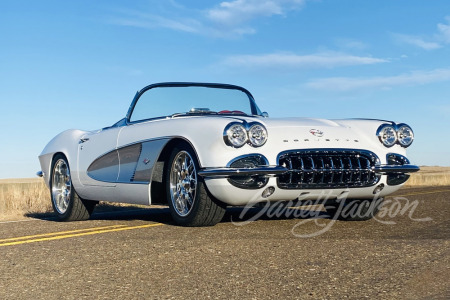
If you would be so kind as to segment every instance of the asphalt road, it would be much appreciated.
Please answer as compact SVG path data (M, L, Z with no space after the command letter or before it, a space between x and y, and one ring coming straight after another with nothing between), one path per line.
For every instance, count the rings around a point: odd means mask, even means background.
M0 299L152 299L156 298L197 299L209 298L232 299L318 299L366 298L389 299L450 299L450 187L402 189L388 202L378 219L362 222L349 222L324 219L305 209L282 211L271 210L254 222L248 222L250 216L259 214L262 210L253 210L241 219L242 209L229 209L223 221L214 227L202 228L186 228L173 226L168 210L164 208L136 209L125 208L118 211L94 213L92 221L61 223L39 217L24 222L0 223Z

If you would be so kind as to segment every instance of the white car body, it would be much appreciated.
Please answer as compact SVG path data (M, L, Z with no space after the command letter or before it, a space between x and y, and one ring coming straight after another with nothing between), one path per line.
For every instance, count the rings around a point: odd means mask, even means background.
M177 115L151 119L133 123L129 122L133 106L145 89L138 93L126 118L113 126L94 131L68 130L61 133L48 143L39 157L43 176L47 185L51 186L52 161L56 154L63 154L67 159L70 169L73 186L79 196L84 199L141 204L161 203L160 194L152 192L155 177L161 177L161 168L158 169L158 160L163 161L175 141L184 141L190 145L195 152L200 169L199 174L203 179L209 191L215 198L228 205L245 205L252 202L303 199L316 199L326 191L327 197L335 198L344 197L348 199L372 199L375 192L380 197L384 197L398 190L407 178L405 174L416 171L420 168L410 165L406 157L406 148L397 143L387 148L376 134L382 124L397 125L389 121L361 119L331 120L304 118L269 118L262 115ZM324 166L317 167L312 176L322 183L312 187L306 184L304 188L280 188L277 181L288 168L279 164L280 153L297 150L309 153L326 153L324 157L318 158ZM378 178L369 184L349 184L341 183L335 186L322 181L333 181L332 177L343 175L345 162L340 166L325 166L328 153L339 153L356 151L356 157L367 151L376 156L376 162L368 168ZM224 143L224 128L232 122L246 124L257 122L267 129L267 140L264 145L257 147L247 143L240 147L233 147ZM242 188L230 183L230 176L241 176L240 172L253 169L240 170L229 165L238 158L254 154L263 156L266 163L252 174L264 177L267 182L262 187ZM394 154L402 160L394 166L387 158L389 154ZM361 166L353 166L352 176L361 178ZM263 197L263 191L269 187L274 187L273 194ZM393 183L388 181L388 176L403 177ZM359 158L352 163L361 164ZM318 180L318 176L326 176Z

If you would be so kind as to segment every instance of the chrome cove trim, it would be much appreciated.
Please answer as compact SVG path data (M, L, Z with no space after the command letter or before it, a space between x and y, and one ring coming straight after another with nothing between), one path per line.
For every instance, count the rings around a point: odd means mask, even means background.
M265 167L251 168L206 168L199 171L198 174L200 176L209 178L212 177L219 177L224 178L232 176L274 176L286 173L288 171L286 168L278 166L263 166Z
M143 142L132 143L113 150L95 159L87 169L87 173L89 177L97 181L103 182L137 184L149 184L151 180L154 166L162 150L169 141L168 139L162 138L150 139ZM108 164L102 162L109 156L114 156L114 161L107 161ZM92 167L97 164L97 168ZM110 178L107 176L113 176Z

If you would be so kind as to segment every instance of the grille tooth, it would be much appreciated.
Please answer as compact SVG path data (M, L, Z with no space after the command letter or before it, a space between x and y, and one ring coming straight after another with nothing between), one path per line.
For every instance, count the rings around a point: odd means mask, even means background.
M279 154L278 159L279 164L288 168L288 172L278 177L278 186L283 189L306 189L349 188L373 186L379 181L380 177L372 169L377 163L378 159L376 155L370 151L360 150L336 149L311 149L309 150L295 150L283 152Z

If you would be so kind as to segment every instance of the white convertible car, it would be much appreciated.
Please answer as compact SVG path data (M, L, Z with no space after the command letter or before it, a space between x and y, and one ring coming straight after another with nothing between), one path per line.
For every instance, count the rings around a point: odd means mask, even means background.
M221 221L227 206L239 206L269 201L313 200L325 198L328 212L333 215L339 214L338 203L352 203L364 211L364 215L347 215L338 217L353 220L371 219L380 207L369 204L398 190L409 177L408 173L420 170L406 158L406 149L414 140L413 130L406 124L380 120L359 119L331 120L304 118L269 118L267 113L261 112L250 92L239 86L210 83L159 83L147 86L136 94L125 118L111 126L95 131L70 130L62 132L49 142L39 157L42 170L37 174L43 177L50 190L54 211L61 221L88 219L99 200L149 205L156 203L167 204L176 223L187 226L209 226Z

